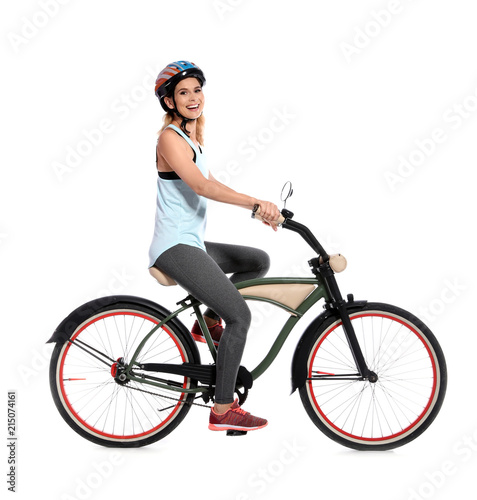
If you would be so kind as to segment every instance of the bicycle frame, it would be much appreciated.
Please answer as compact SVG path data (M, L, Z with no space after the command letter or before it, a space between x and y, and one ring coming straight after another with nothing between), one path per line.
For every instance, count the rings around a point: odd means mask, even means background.
M251 372L253 381L263 374L270 366L277 356L289 335L302 316L314 305L323 298L328 302L330 298L327 287L318 275L316 278L260 278L241 282L236 284L237 290L266 285L282 285L295 284L314 285L315 289L294 309L277 300L267 297L243 294L244 299L269 303L282 309L290 314L267 354L263 359ZM193 393L205 392L209 389L203 386L196 388L189 388L177 387L167 384L167 381L148 375L135 376L133 367L141 365L136 361L142 349L152 335L170 320L186 310L193 308L201 329L203 333L212 356L215 362L217 352L199 307L202 303L190 295L178 303L182 306L157 324L144 338L135 351L125 372L128 378L135 381L178 392Z

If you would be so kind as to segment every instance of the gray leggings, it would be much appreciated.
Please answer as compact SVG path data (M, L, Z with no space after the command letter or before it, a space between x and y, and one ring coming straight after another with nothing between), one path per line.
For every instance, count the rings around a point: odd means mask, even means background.
M251 313L245 301L233 283L264 276L268 271L270 263L268 254L261 250L250 247L218 243L205 242L207 253L198 248L183 244L178 244L162 253L154 264L175 280L179 285L209 308L204 314L213 317L213 311L224 320L226 326L219 344L216 366L216 380L215 401L220 404L233 403L235 383L251 319ZM233 273L228 279L226 274Z

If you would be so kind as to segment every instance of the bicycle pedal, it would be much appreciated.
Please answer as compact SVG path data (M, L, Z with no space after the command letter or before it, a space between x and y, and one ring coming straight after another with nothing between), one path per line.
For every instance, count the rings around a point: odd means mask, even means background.
M226 433L227 436L239 436L246 435L248 431L234 430L227 430Z

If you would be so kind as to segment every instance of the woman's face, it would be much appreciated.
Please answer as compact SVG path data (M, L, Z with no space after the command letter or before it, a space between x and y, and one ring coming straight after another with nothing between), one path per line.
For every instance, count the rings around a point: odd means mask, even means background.
M174 96L177 108L180 114L185 117L191 119L195 119L201 116L204 106L204 96L201 85L198 79L194 77L190 77L182 80L176 85L174 92ZM171 109L175 108L171 98L165 98L166 103Z

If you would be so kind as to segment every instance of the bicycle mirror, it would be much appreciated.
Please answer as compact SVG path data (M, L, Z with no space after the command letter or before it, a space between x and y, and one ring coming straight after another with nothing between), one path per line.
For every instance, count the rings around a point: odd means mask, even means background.
M287 181L284 185L281 192L281 201L284 202L284 208L286 208L286 202L288 198L292 196L293 192L292 184L291 181Z

